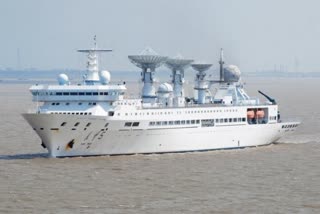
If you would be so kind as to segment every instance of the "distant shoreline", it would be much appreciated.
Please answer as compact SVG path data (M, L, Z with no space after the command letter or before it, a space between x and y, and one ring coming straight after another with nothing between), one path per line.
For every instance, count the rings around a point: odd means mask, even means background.
M60 73L64 73L68 75L71 81L75 83L81 83L83 75L87 72L84 70L47 70L43 71L37 70L0 70L0 84L5 84L14 83L20 84L27 83L25 84L46 83L56 83L56 78ZM320 78L320 72L281 72L267 71L265 72L243 72L242 75L243 79L252 77L257 78ZM111 71L111 75L112 81L117 81L135 82L141 79L140 71ZM163 71L159 70L156 74L157 78L162 81L170 81L170 71ZM195 72L190 72L188 69L186 72L186 81L193 81L194 79ZM213 77L209 77L209 79L217 79L217 73ZM207 73L212 74L210 71Z

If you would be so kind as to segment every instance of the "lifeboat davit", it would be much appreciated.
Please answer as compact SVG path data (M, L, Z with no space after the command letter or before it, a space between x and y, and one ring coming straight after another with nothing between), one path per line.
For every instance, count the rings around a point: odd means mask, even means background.
M260 118L264 118L265 114L266 113L262 110L258 110L256 113L257 117Z
M247 118L249 119L253 119L255 116L255 114L253 110L248 110L247 113Z

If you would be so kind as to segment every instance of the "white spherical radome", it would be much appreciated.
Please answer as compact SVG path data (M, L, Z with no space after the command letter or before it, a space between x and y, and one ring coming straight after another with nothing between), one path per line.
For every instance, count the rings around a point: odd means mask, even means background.
M229 65L224 68L224 81L229 82L238 82L240 78L241 74L240 70L237 66L233 65Z
M109 71L105 70L104 70L99 73L100 77L100 79L101 83L105 85L109 83L111 79L111 75Z
M57 79L58 79L59 86L60 85L68 85L69 83L69 79L67 75L62 73L63 74L59 74Z
M173 89L172 85L171 85L168 83L163 83L159 85L158 89L158 93L169 93L173 91Z

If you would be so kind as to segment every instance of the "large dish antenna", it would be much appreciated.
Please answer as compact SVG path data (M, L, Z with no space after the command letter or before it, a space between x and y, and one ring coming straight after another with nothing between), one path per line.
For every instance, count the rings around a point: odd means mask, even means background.
M142 69L142 73L141 74L144 85L142 90L142 94L143 102L150 103L150 102L154 102L156 97L155 89L153 84L154 82L154 77L155 69L163 64L167 59L167 57L158 55L156 52L149 47L145 48L140 54L136 55L129 55L128 57L133 64Z

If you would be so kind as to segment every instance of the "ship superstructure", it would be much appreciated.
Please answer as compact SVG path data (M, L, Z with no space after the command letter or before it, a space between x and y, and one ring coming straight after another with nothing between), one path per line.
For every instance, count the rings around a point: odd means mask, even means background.
M186 59L181 56L171 58L160 56L149 47L138 55L130 55L129 60L142 69L141 78L143 83L142 94L140 98L125 98L127 88L125 83L115 84L111 82L111 76L109 72L99 70L98 61L98 53L112 50L98 49L95 42L94 48L80 51L88 54L87 73L84 78L83 83L72 85L65 73L58 76L59 85L35 85L30 88L34 101L40 103L35 112L24 114L25 118L42 140L42 146L48 149L50 156L54 157L100 155L179 152L250 147L269 144L274 142L288 132L294 131L300 122L281 122L276 101L261 92L268 100L262 104L258 99L251 98L245 91L241 82L239 67L232 65L224 66L223 53L221 49L220 63L220 78L216 80L207 79L207 70L213 65L206 63L197 63L190 59ZM186 97L184 91L184 72L189 65L196 71L194 89L197 95L196 97ZM156 90L155 83L155 69L163 64L172 70L171 82L161 83ZM211 89L216 86L216 91Z

